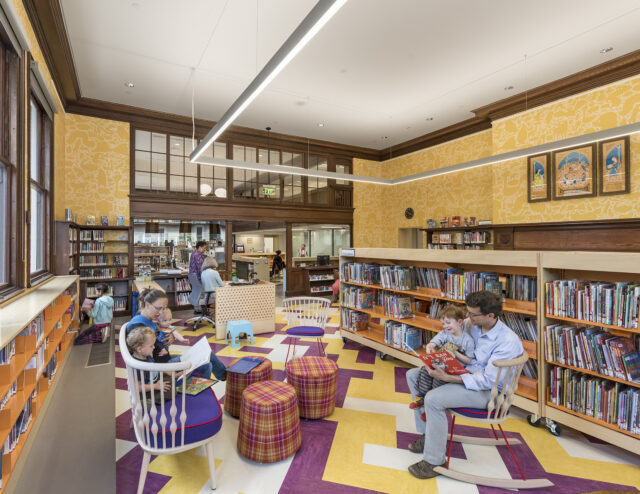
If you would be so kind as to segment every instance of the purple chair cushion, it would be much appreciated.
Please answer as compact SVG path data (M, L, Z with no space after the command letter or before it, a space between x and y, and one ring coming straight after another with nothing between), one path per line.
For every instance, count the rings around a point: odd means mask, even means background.
M297 326L286 329L286 335L299 336L310 336L308 337L323 336L325 331L322 328L311 326Z
M471 418L480 419L486 419L488 415L488 409L476 408L466 407L464 408L453 408L452 411L460 415ZM491 414L490 418L494 418L497 412L498 411L494 409ZM508 410L507 414L510 412Z
M198 442L211 437L220 430L222 423L222 410L213 389L209 388L194 396L185 395L185 405L187 416L184 445ZM160 405L155 405L158 412L156 419L159 430L155 437L158 442L153 445L153 435L150 440L150 446L160 448L173 447L172 440L170 416L171 400L164 404L165 415L167 420L164 430L166 446L163 442L163 434L160 422ZM176 393L175 405L177 409L176 416L177 429L175 435L177 447L182 445L182 436L180 415L182 410L182 393Z

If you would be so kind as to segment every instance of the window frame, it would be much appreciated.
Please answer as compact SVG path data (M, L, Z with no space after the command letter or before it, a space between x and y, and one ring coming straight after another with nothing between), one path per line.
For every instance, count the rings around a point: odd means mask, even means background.
M27 249L26 262L28 270L29 287L51 276L52 256L52 251L51 247L53 227L53 183L54 175L53 171L54 143L54 121L48 115L45 109L46 102L40 101L36 92L31 90L31 85L35 82L29 77L27 105L28 103L27 117L29 124L29 131L27 135L27 148L29 152L28 179L27 196L26 200L29 208L27 227ZM42 242L42 267L34 272L30 272L31 260L31 241L32 233L31 228L32 218L31 201L32 187L39 189L43 195ZM38 149L38 180L34 180L31 176L31 151L32 135L31 131L32 103L36 106L39 112L37 132L40 138Z
M0 116L0 160L6 171L6 189L4 222L6 230L3 246L4 266L3 278L0 282L0 302L4 302L24 290L25 282L25 254L24 250L25 214L25 191L24 142L25 62L27 53L14 45L4 25L0 24L0 98L4 112ZM11 125L15 124L15 133L12 137ZM15 146L15 155L12 161L12 146Z

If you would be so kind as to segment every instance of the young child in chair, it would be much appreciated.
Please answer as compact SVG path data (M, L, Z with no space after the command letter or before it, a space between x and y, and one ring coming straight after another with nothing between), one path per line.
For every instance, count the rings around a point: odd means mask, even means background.
M187 341L176 329L172 324L171 326L172 316L171 310L167 309L165 311L161 312L158 318L157 324L160 331L160 339L164 342L165 336L163 332L168 332L173 334L176 341L183 343Z
M154 330L146 326L142 326L134 329L127 335L126 340L127 347L133 358L145 362L154 363L153 352L156 335ZM149 398L152 389L164 393L165 397L165 401L171 398L171 383L168 381L160 381L158 372L140 371L138 369L137 374L139 380L142 384L144 390ZM159 393L154 393L156 397L155 402L160 404L160 398Z
M465 331L463 327L465 312L462 306L454 305L446 305L440 313L440 319L443 325L443 331L439 332L426 346L426 352L431 353L438 351L447 351L453 355L462 365L467 365L471 363L475 349L475 344L473 338ZM445 383L431 377L428 372L426 366L423 366L419 372L416 384L417 391L420 393L409 406L411 409L420 408L424 405L424 397L428 391Z

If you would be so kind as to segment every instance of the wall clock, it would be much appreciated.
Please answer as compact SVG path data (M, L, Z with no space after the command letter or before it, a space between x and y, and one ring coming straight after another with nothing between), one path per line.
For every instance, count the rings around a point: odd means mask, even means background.
M405 218L409 219L413 218L414 214L414 210L413 209L409 207L410 208L406 208L404 213L405 217Z

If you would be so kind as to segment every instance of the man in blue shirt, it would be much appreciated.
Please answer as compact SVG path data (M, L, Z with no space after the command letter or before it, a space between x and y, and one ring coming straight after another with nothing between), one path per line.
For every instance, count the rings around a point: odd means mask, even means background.
M415 420L419 432L424 432L423 436L409 445L410 451L423 454L423 460L409 467L409 472L417 478L426 479L438 475L432 468L446 464L446 447L448 427L446 409L459 407L486 408L490 398L490 392L497 378L498 368L491 364L496 360L513 359L523 354L523 348L520 338L498 318L502 312L502 298L496 294L488 291L480 291L469 294L466 298L467 316L465 328L477 344L472 362L466 368L470 373L456 376L445 373L442 369L429 369L429 373L433 378L449 383L432 390L424 398L426 422ZM413 396L416 394L415 379L413 369L407 373L407 380Z

